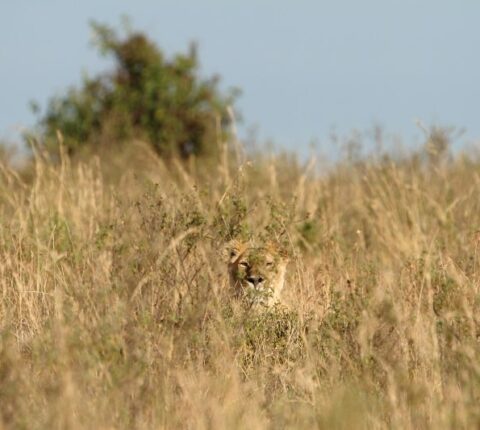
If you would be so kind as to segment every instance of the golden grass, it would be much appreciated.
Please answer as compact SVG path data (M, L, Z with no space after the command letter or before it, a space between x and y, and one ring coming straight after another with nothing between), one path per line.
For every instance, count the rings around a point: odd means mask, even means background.
M146 150L137 149L137 164L95 159L74 163L64 155L56 165L37 154L31 174L26 176L2 164L0 174L0 428L114 429L189 428L193 429L364 428L478 428L480 424L480 301L479 290L480 162L460 156L453 160L423 159L421 154L405 158L342 162L327 174L320 174L313 161L307 169L289 156L264 157L239 166L227 165L227 156L221 165L204 169L193 162L187 166L173 162L168 166ZM253 315L230 301L222 245L237 234L271 237L284 241L292 255L285 288L287 307Z

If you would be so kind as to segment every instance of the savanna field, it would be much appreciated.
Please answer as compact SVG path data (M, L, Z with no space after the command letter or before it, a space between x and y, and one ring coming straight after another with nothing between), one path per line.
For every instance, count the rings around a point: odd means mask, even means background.
M231 142L224 144L217 162L161 158L138 141L129 155L114 154L72 158L63 151L56 158L37 148L29 164L18 168L3 160L0 167L0 424L5 429L431 429L464 429L480 427L480 199L480 159L473 154L450 153L438 135L421 150L400 156L383 154L345 158L326 167L314 159L304 162L288 154L247 153ZM281 242L290 255L282 304L260 312L246 309L232 299L226 268L224 246L236 236Z

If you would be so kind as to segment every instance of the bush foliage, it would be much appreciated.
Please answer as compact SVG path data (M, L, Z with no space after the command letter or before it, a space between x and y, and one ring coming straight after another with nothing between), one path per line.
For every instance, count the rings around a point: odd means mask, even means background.
M149 142L156 151L163 156L211 155L217 152L218 134L228 118L227 107L234 101L235 93L224 94L218 89L218 77L204 79L199 76L199 64L194 44L187 54L179 54L170 59L142 32L130 32L123 38L112 28L94 23L92 27L95 33L97 46L102 54L114 59L113 71L91 78L85 77L80 88L72 87L63 95L51 98L46 112L40 121L43 136L48 148L55 148L57 143L57 130L63 134L68 151L72 153L83 147L118 144L135 138Z

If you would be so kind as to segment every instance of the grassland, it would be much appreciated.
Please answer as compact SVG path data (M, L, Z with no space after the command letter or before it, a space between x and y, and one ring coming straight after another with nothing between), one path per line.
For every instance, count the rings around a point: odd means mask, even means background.
M262 429L266 428L375 429L478 428L480 424L480 260L480 162L472 155L449 156L443 147L437 153L427 150L396 158L385 155L339 162L326 172L313 161L304 165L287 155L228 156L218 165L204 166L199 161L166 163L139 144L128 163L120 157L93 156L76 162L63 155L55 162L37 152L31 166L20 171L4 163L0 164L0 428L51 429ZM238 234L282 240L291 255L285 289L286 306L253 315L230 301L222 248L229 239Z

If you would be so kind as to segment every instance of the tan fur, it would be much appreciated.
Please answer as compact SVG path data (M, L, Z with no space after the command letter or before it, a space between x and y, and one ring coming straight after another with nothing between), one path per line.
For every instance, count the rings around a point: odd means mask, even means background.
M235 296L244 300L251 306L262 306L269 307L280 301L281 293L283 287L287 263L287 259L284 253L282 253L278 247L272 244L260 245L249 242L232 241L227 247L228 257L228 270L230 281L230 285Z

